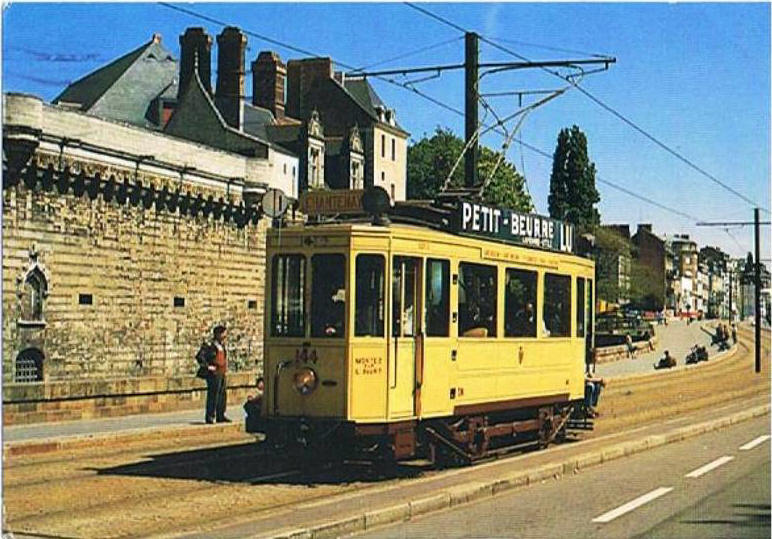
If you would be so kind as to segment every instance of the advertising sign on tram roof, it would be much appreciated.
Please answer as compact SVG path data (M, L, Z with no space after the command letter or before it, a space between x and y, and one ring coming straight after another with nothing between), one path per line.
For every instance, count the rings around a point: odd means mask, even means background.
M569 253L574 253L574 225L539 215L523 213L507 208L503 208L467 201L460 201L453 219L453 226L456 232L462 234L488 238L515 244L528 245L551 250Z

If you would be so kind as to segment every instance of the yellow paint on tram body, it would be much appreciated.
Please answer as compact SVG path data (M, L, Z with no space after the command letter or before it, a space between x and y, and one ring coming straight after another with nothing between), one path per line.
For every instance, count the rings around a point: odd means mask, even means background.
M422 227L396 224L384 228L361 223L291 227L270 231L268 242L268 283L265 334L265 363L266 393L263 413L267 416L301 416L373 423L453 415L456 406L565 394L572 400L582 398L584 390L585 335L577 332L577 308L587 306L587 297L577 298L577 278L583 278L594 289L594 262L577 256L459 236ZM311 257L324 252L344 254L345 292L339 292L337 300L345 298L345 333L313 337L308 326L313 315L314 279L311 269ZM459 267L461 263L492 267L497 279L495 337L484 337L481 328L467 332L475 336L459 336ZM305 264L302 295L304 324L302 335L276 336L272 311L277 294L272 293L275 259L287 255L299 255ZM360 254L382 256L384 268L383 296L377 306L384 319L382 335L355 336L356 317L361 314L353 304L356 296L357 258ZM505 302L506 269L528 270L537 274L536 315L536 337L505 337L505 328ZM446 337L426 335L427 267L429 259L447 261L449 268L448 329ZM548 337L543 331L545 274L549 273L571 278L570 335L563 337ZM306 365L315 371L320 383L312 393L302 394L293 387L293 373ZM310 365L299 352L305 347L315 351L316 362ZM396 294L415 296L398 298L403 309L394 318ZM416 335L407 333L411 323L417 328ZM591 309L585 316L585 326L591 323ZM404 277L395 285L394 274ZM403 333L395 336L396 326Z

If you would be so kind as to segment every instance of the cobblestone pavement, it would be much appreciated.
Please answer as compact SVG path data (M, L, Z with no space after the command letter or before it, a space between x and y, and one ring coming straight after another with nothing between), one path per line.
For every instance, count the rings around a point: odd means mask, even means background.
M704 346L708 349L709 357L714 357L718 352L717 346L711 344L714 322L695 322L688 325L684 320L673 320L667 325L655 325L655 331L658 338L655 351L644 353L638 351L633 359L625 359L610 363L598 364L596 368L596 375L611 378L624 375L647 372L655 372L652 365L664 356L664 351L668 350L677 362L677 368L683 368L685 364L685 358L691 347L697 344Z

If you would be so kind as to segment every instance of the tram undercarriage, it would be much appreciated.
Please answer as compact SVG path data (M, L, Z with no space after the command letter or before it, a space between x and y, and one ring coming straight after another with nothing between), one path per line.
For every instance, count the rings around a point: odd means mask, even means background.
M571 430L589 430L593 428L592 420L586 416L582 400L552 405L484 414L375 424L355 424L351 422L311 418L273 418L269 421L251 421L250 432L264 432L268 443L283 451L312 451L315 458L329 460L366 460L376 462L392 462L414 458L425 458L437 466L466 465L528 447L544 448L553 442L562 442Z

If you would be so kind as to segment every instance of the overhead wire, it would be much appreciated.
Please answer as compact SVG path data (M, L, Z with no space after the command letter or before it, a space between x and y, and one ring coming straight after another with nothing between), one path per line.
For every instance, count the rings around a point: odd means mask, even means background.
M549 69L541 66L541 69L574 85L576 89L599 106L616 117L654 143L661 148L718 185L755 207L758 207L769 214L769 209L762 207L754 201L711 174L695 163L664 143L618 111L595 96L577 83L573 82L567 77L554 70ZM455 23L426 9L409 2L405 2L406 5L432 18L457 30L467 33L468 31ZM481 35L481 40L498 49L524 61L530 61L528 58L486 37Z
M378 76L376 78L409 91L445 110L461 117L465 116L464 112L418 89L384 76ZM697 222L698 218L667 206L615 184L596 175L598 181L642 201L674 214L682 216ZM312 56L317 56L317 54L252 31L245 29L246 34L302 54ZM159 2L162 6L188 14L190 16L223 26L227 26L230 24L191 10L163 2ZM552 159L551 155L527 143L521 137L516 139L523 146L534 152L547 158ZM493 131L503 136L507 135L493 126L487 126L487 132ZM341 62L336 63L347 69L353 69L353 67ZM406 3L420 11L425 12L422 8ZM430 12L426 12L429 17L438 18ZM457 27L461 31L466 32L463 28Z

